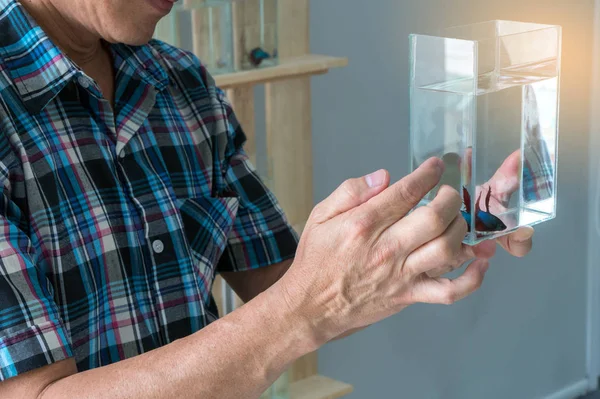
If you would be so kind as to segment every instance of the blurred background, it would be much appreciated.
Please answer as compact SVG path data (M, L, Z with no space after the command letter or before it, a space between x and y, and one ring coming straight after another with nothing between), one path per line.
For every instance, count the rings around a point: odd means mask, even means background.
M593 54L597 46L595 14L600 13L600 6L589 0L505 0L501 1L475 0L319 0L310 2L311 53L348 56L349 66L312 80L314 201L321 201L346 178L362 175L380 168L388 168L394 182L409 172L409 61L408 34L430 31L441 27L501 19L562 25L563 29L557 219L537 226L532 253L524 259L511 258L499 250L480 291L453 306L414 305L396 316L341 341L329 344L319 351L319 373L354 384L354 392L347 398L444 398L448 399L493 398L573 398L597 386L600 330L596 327L600 303L594 298L599 277L594 277L600 243L596 230L598 202L596 196L598 130L592 114L600 111L592 108L594 75ZM592 308L588 308L588 296L593 299Z

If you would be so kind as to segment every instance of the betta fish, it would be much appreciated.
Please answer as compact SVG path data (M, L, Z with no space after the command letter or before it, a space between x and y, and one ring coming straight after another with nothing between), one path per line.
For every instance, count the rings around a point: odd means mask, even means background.
M259 47L257 47L250 52L249 57L250 61L254 66L258 66L266 59L272 58L269 54Z
M479 194L476 205L475 216L475 229L478 231L487 232L504 231L507 227L500 219L489 212L489 205L491 194L491 188L490 186L485 201L486 211L481 210L480 205L481 193ZM470 195L465 187L463 187L463 199L466 210L461 212L467 223L469 233L471 229L471 208L470 206L471 202Z

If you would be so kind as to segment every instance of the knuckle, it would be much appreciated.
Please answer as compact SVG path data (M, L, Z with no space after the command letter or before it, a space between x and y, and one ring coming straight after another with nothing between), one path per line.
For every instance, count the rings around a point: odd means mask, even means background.
M401 201L407 203L411 204L415 204L419 202L421 198L419 194L425 191L422 184L418 180L410 179L405 179L400 182L398 188L398 195Z
M320 217L324 212L325 205L322 201L314 206L309 216L309 219L314 220L319 219Z
M442 298L442 304L449 305L451 305L458 301L458 295L453 291L449 289L447 289Z
M473 291L475 291L482 287L484 277L483 274L478 274L477 278L474 280L473 287Z
M359 196L355 188L355 179L346 179L340 186L340 188L345 194L349 199L354 200Z
M458 256L453 259L449 263L451 271L453 271L459 268L463 265L464 261L459 257Z
M453 264L455 260L456 256L456 251L454 247L448 239L441 239L438 248L438 255L443 259L449 264Z
M426 272L427 276L431 278L437 278L452 270L447 270L450 268L437 268L439 269L430 270Z
M426 206L421 209L423 209L424 217L428 226L435 232L444 232L446 225L443 214L441 212L430 206Z
M387 263L391 261L396 258L398 252L396 246L393 242L388 241L384 241L379 244L377 249L378 255L381 261Z
M390 247L389 245L380 245L373 249L373 259L376 265L382 265L389 264L393 256L394 251Z
M353 237L363 236L367 234L372 228L373 224L373 220L372 216L370 212L361 212L351 219L350 224L350 232Z

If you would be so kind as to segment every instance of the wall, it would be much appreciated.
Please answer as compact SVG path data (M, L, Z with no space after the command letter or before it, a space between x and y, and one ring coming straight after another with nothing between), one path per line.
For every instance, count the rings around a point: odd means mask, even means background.
M382 167L390 171L394 181L408 173L408 34L445 26L495 19L529 20L533 22L556 23L563 26L563 69L560 118L558 216L554 221L538 226L532 253L525 259L510 258L500 252L493 262L480 291L452 307L416 305L345 340L326 345L319 353L320 373L354 384L356 392L348 398L382 398L507 399L545 397L585 378L586 242L587 226L587 194L589 90L592 35L593 1L523 0L486 1L482 0L320 0L311 2L311 52L350 57L349 67L313 79L313 123L315 202L324 199L343 179L364 174Z

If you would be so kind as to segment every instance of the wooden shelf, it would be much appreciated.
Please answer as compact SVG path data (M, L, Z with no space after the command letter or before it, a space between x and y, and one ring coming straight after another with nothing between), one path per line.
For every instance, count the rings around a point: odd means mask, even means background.
M319 55L306 55L280 60L279 64L272 67L258 68L253 70L243 71L225 74L213 75L217 85L223 89L228 89L240 86L265 83L279 80L283 80L301 76L322 74L327 73L329 69L343 67L348 64L348 58L343 58Z
M334 380L330 378L319 375L315 375L290 384L290 395L291 399L335 399L340 398L353 392L353 387L349 384Z

